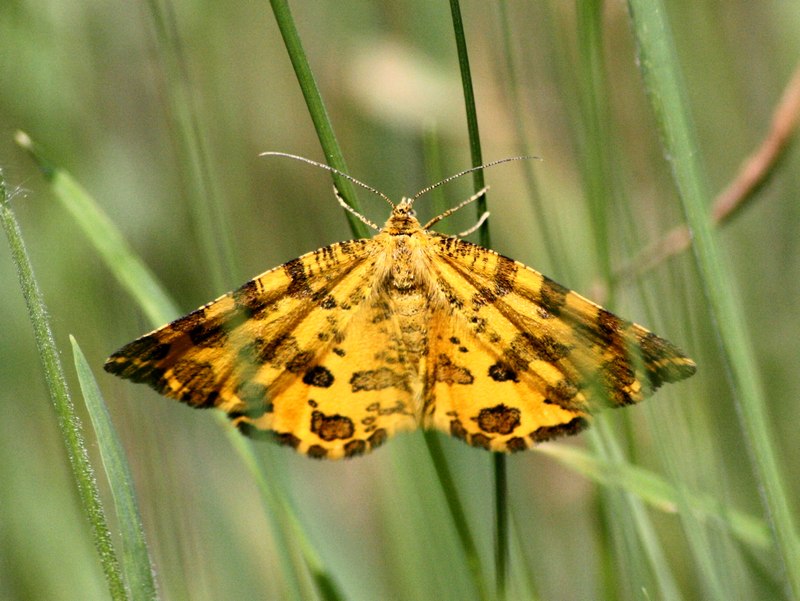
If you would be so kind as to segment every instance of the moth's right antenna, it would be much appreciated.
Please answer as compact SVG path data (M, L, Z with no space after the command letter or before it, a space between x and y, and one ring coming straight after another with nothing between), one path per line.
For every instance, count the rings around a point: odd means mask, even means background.
M412 203L418 198L434 189L439 187L449 182L466 174L500 164L513 161L532 159L539 159L539 157L533 156L517 156L515 157L509 157L497 160L462 171L446 178L419 191L410 199ZM479 196L480 192L476 195Z
M261 152L259 156L277 156L289 158L310 164L329 171L338 175L367 190L377 195L385 200L388 204L394 208L395 204L384 194L378 190L343 172L331 166L300 156L287 153L272 151ZM348 209L364 221L364 218L347 205ZM339 196L337 190L337 198Z
M489 187L485 186L475 194L458 204L458 205L447 210L441 214L433 218L424 225L422 229L427 229L439 221L445 218L469 204L477 200L488 191ZM488 212L485 212L479 221L477 228L488 218ZM458 234L463 237L472 232L468 232L463 235Z

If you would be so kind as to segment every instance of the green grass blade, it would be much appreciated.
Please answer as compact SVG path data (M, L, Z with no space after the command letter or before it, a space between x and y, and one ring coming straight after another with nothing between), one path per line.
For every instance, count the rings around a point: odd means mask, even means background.
M57 197L62 200L110 270L145 312L152 326L156 327L175 318L182 313L166 291L140 259L131 249L115 225L100 210L93 198L64 170L51 164L35 149L35 145L24 135L18 137L18 142L29 151L52 185ZM295 517L290 516L290 520L274 522L276 536L285 542L306 539L298 529L303 528ZM304 549L306 564L317 574L324 572L308 553L310 545ZM235 447L247 464L251 451L245 451L247 442L241 441ZM287 513L291 513L291 506L284 503ZM257 474L260 468L256 465L253 471ZM220 421L225 422L224 417L220 414ZM289 572L292 576L296 576L296 572ZM267 506L274 507L269 501ZM257 480L263 480L262 474ZM241 438L235 431L236 437Z
M616 175L616 154L607 150L616 147L611 116L611 95L607 81L604 51L603 2L592 0L577 4L576 18L578 51L577 76L580 114L580 167L583 183L583 190L589 210L595 258L599 273L605 282L611 282L611 213L622 206ZM623 577L608 581L610 596L618 596L624 591L630 595L638 595L636 588L653 589L653 594L659 598L676 600L681 598L679 586L666 557L664 546L653 525L653 521L638 496L619 490L598 491L598 507L602 519L607 521L609 533L614 535L605 539L607 546L603 553L613 563L624 564ZM598 420L595 428L588 436L600 458L612 464L620 464L626 461L620 440L606 423ZM607 305L614 307L613 288L608 285ZM630 435L624 444L628 449L635 448ZM624 520L615 519L621 515L627 516Z
M508 568L509 562L509 528L507 458L505 454L493 453L494 492L495 530L496 535L495 544L495 569L497 598L502 601L507 595L509 572Z
M773 445L773 432L767 420L765 401L756 369L756 361L749 335L744 325L748 322L738 302L740 294L733 282L728 264L722 258L708 212L709 196L686 101L682 94L684 87L670 29L662 2L646 0L628 0L634 32L639 48L639 60L646 88L662 133L666 154L670 157L673 174L687 222L692 232L694 256L712 323L717 325L717 340L740 418L742 432L754 464L754 472L763 492L767 515L771 525L790 594L794 599L800 599L800 540Z
M498 454L493 457L494 483L495 531L495 556L496 597L501 601L505 600L508 582L508 561L509 551L508 518L506 466L506 455ZM481 165L483 160L476 105L469 60L468 47L464 30L459 1L450 0L450 5L463 91L471 157L473 167ZM481 245L487 248L491 248L491 239L488 222L485 221L479 229L479 240ZM484 171L480 169L473 172L473 184L475 193L485 187ZM483 194L476 203L478 219L486 212L488 204L487 195Z
M333 127L309 64L290 10L286 0L269 0L286 48L328 164L342 172L349 173L343 154L334 133ZM344 199L355 211L362 212L352 182L332 172L336 187ZM365 238L371 235L366 225L349 212L344 211L355 237Z
M509 113L513 123L515 142L517 146L516 154L520 156L530 156L537 154L531 150L531 145L528 141L523 116L527 108L523 101L524 93L519 82L522 78L518 76L518 62L515 57L513 45L513 31L508 3L499 1L497 7L503 45L502 57L506 67L503 82L509 98L510 109ZM534 226L538 237L543 241L542 246L554 273L567 273L568 258L563 244L554 233L556 229L551 210L546 209L538 181L534 172L534 161L523 161L521 166L528 191L528 196L536 217Z
M565 445L543 445L539 450L568 467L600 484L620 488L632 493L654 507L662 511L671 513L675 511L680 501L681 494L685 495L690 509L695 512L701 520L709 522L728 530L744 544L760 550L768 549L770 542L770 532L766 524L758 518L743 512L726 507L721 502L710 495L700 494L682 493L661 476L649 470L627 463L609 463L578 448Z
M605 489L603 493L603 501L605 505L602 509L610 526L620 531L616 541L617 546L616 561L623 561L634 565L626 566L632 576L631 581L615 583L631 594L637 594L636 588L650 589L651 573L654 580L652 586L657 588L657 598L676 601L682 598L676 581L670 570L664 550L656 534L651 520L638 496L624 491ZM604 461L615 466L624 464L624 457L619 444L604 421L596 420L588 435L598 455ZM620 516L625 516L621 521L611 522ZM615 597L620 595L615 591Z
M425 173L429 182L435 182L442 181L447 175L443 170L443 161L440 142L437 129L430 124L425 130L423 137L423 157L425 164ZM438 215L443 213L449 208L442 187L438 187L430 191L428 195L429 203L433 215Z
M479 598L483 600L489 599L480 557L466 514L451 472L449 468L438 438L439 432L425 431L423 433L427 448L443 490L444 497L471 575Z
M595 252L600 268L600 274L606 282L610 282L612 273L609 243L609 212L615 204L615 188L611 160L612 154L606 150L613 145L608 128L609 119L608 94L602 56L602 34L603 30L602 15L603 2L595 0L577 2L579 61L581 92L579 96L584 133L582 137L581 170L584 182L584 190L590 211L594 234Z
M450 6L460 70L462 86L464 97L471 158L473 168L483 164L483 157L481 145L474 91L471 74L467 44L460 7L459 0L450 0ZM477 170L472 173L474 191L477 192L486 186L483 170ZM482 246L490 248L491 244L488 223L484 222L479 231L479 239ZM487 195L485 194L475 202L478 219L487 209Z
M147 0L155 31L156 54L164 74L163 81L166 99L169 106L168 117L172 122L171 134L175 141L174 145L187 198L205 257L204 263L209 271L211 284L214 290L230 289L235 282L239 269L232 246L228 214L220 197L213 176L212 162L203 129L200 105L195 99L188 63L174 8L169 1Z
M151 322L158 325L171 321L181 313L155 276L133 251L117 228L90 194L66 171L47 160L41 151L26 133L18 132L15 137L17 144L32 157L48 181L54 194L75 220L104 261L111 267L112 273L137 302Z
M263 464L259 462L250 443L237 431L227 427L229 439L253 477L267 509L266 514L272 525L278 546L284 550L296 546L300 549L306 567L309 571L316 587L318 596L327 601L339 601L345 598L339 590L333 577L327 570L322 560L311 543L303 527L289 503L265 472ZM280 560L283 564L281 573L288 577L288 584L291 589L291 598L301 599L309 597L310 591L303 587L301 575L303 566L292 563L294 556L288 553L280 553ZM220 421L225 421L224 415L219 414Z
M26 251L19 226L10 207L4 178L0 172L0 218L7 237L34 333L38 352L42 365L49 395L55 411L62 438L65 445L82 506L87 516L94 544L99 556L112 599L121 601L128 599L122 578L119 561L112 544L111 537L84 439L80 420L70 396L42 296L35 278L32 265Z
M150 555L144 535L144 531L133 485L132 475L120 441L114 428L95 378L83 353L74 337L70 336L77 375L87 409L93 425L102 461L112 494L120 530L120 537L122 545L122 566L132 601L149 601L158 599Z

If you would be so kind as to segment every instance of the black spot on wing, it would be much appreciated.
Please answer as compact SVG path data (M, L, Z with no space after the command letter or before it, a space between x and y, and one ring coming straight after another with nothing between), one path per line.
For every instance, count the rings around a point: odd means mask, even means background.
M525 450L530 447L524 438L520 437L514 437L509 439L506 443L506 447L507 451L513 453Z
M369 444L371 449L375 449L385 443L388 437L388 434L386 430L382 428L376 430L368 437L367 441Z
M309 351L300 351L293 356L285 365L286 370L292 373L298 373L302 371L310 364L314 357L313 352Z
M460 420L456 418L451 420L450 425L450 435L461 440L467 440L467 431Z
M320 411L312 411L310 429L323 440L328 441L351 438L354 433L354 424L350 418L338 414L332 415L326 415Z
M142 364L157 362L164 359L169 355L172 345L168 343L160 343L154 336L145 336L128 344L110 356L104 365L105 371L117 375L128 377L125 373L132 368L131 362L135 359L137 363Z
M489 366L488 374L492 379L498 382L506 382L504 381L518 382L518 373L507 364L501 361Z
M576 399L576 397L580 389L578 385L566 379L562 379L553 385L548 385L545 391L544 403L555 404L568 411L572 411L585 409L585 403Z
M326 367L319 365L312 367L306 371L303 377L303 382L308 385L323 388L328 388L334 383L334 376Z
M640 340L642 358L650 384L654 390L665 382L676 382L693 375L696 371L696 365L690 360L675 345L648 331Z
M444 354L439 354L435 368L435 379L439 382L444 382L451 385L454 384L469 385L473 383L474 378L470 371L465 367L457 365L448 357Z
M491 439L483 434L478 433L470 436L468 440L469 444L486 450L490 450Z
M495 287L493 293L497 296L503 296L509 293L513 290L515 284L517 271L518 267L515 261L498 254L494 278Z
M320 307L328 310L336 308L338 306L335 299L332 295L326 295L320 302Z
M576 434L588 427L589 424L587 419L583 417L576 417L566 423L550 426L542 426L530 434L531 440L535 443L544 442L558 437Z
M254 365L268 364L275 368L290 362L295 368L298 364L296 357L301 354L296 339L287 333L271 339L267 339L259 337L242 346L238 353L238 361Z
M197 408L204 408L213 407L219 395L216 376L213 366L206 362L200 362L189 359L182 359L174 364L165 374L166 380L173 380L181 386L177 390L172 382L164 382L164 389L160 392L179 399Z
M320 445L311 445L306 452L309 457L317 459L321 459L326 457L329 451Z
M240 324L249 319L261 319L265 311L272 301L260 291L258 283L254 280L250 280L232 293L235 309L235 313L230 316L230 326L234 326Z
M296 449L300 444L301 440L296 436L288 432L284 433L279 432L275 432L274 436L278 443L285 446L289 446Z
M355 439L345 444L344 451L345 457L351 457L361 455L365 453L367 444L364 440Z
M555 363L569 354L571 347L559 342L548 334L536 334L529 332L523 332L516 335L510 344L510 348L504 353L504 362L512 369L516 371L523 371L527 369L530 362L534 360L541 360L550 363Z
M642 399L641 397L635 398L631 395L631 387L636 380L636 375L632 364L625 355L617 355L603 364L600 371L600 383L604 392L607 397L609 402L614 406L623 406L632 404Z
M485 432L506 435L514 431L520 423L521 414L519 409L513 407L509 407L502 403L493 407L481 409L475 420L480 428Z

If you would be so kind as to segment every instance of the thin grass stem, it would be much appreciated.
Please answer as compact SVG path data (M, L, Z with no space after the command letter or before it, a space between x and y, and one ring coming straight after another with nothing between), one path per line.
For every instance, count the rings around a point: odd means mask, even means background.
M33 267L25 247L19 225L11 209L4 178L0 171L0 221L5 231L34 333L37 349L44 373L50 399L55 411L61 436L65 446L82 507L87 517L94 545L99 557L111 597L115 601L123 601L129 599L124 585L118 557L111 541L111 537L93 469L90 462L80 419L76 411L69 392L44 301L34 274Z
M471 157L474 167L483 164L483 160L474 91L472 81L468 49L459 0L450 0L450 6L463 89ZM506 456L498 453L493 460L495 503L495 542L498 546L495 553L496 569L496 591L499 599L504 599L507 587L508 530L507 507L507 482L505 477L506 463ZM490 248L491 241L488 222L484 222L479 230L479 241L482 246ZM485 189L484 170L480 169L473 172L474 192ZM476 201L476 206L478 218L488 211L488 203L485 193Z
M297 78L324 154L329 164L340 172L349 173L347 166L314 76L307 58L287 0L270 0L271 7ZM334 183L347 204L357 212L363 214L354 189L350 181L332 172ZM356 237L363 238L369 237L370 233L366 226L351 213L345 211L351 229Z

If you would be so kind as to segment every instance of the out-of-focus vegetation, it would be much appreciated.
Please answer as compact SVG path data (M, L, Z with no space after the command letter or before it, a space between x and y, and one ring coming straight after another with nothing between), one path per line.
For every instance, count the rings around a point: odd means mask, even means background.
M96 376L127 456L162 599L310 599L321 590L299 557L313 557L347 599L478 599L423 438L418 433L401 435L370 456L337 463L317 462L266 443L253 444L262 479L255 478L218 419L101 372L106 355L155 326L112 272L30 157L13 142L16 130L26 131L49 160L82 185L183 310L191 310L265 270L320 246L352 237L325 172L288 159L258 157L260 151L277 150L325 160L269 3L90 3L18 0L0 3L0 160L76 402L89 428L73 368L70 333L79 341ZM770 533L752 457L715 331L731 324L713 323L691 253L681 253L632 280L613 276L684 219L639 68L630 16L624 3L610 1L595 14L581 2L466 2L461 6L473 75L484 160L529 153L544 160L498 166L486 172L493 246L676 342L698 362L697 376L666 387L640 406L605 414L591 433L508 458L512 599L783 598L790 582ZM292 3L297 28L351 174L397 199L471 164L450 8L445 2L316 2ZM0 416L0 599L106 599L109 594L68 464L9 252L0 251ZM707 189L716 194L733 181L742 162L761 144L800 55L800 4L732 2L669 2L668 11ZM790 146L746 207L717 231L716 242L728 269L766 403L769 431L789 506L797 512L800 489L796 424L800 422L800 316L795 301L800 295L800 156ZM493 486L490 455L443 436L442 443L477 546L486 584L493 582ZM423 218L470 195L468 176L416 204ZM370 219L382 224L389 212L383 201L359 190L360 205ZM457 233L475 223L474 211L464 210L436 226ZM558 453L563 444L582 448L602 462L568 466L572 453ZM635 472L608 467L615 448ZM86 430L91 460L102 470L92 430ZM102 501L114 507L106 481L100 479ZM112 532L120 532L112 510L108 509Z

